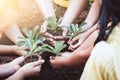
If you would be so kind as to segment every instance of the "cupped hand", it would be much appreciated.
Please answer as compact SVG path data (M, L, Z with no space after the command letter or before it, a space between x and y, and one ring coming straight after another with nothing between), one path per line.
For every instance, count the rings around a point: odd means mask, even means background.
M83 32L85 33L82 33L73 38L74 39L69 40L68 44L70 45L69 48L69 49L73 50L80 46L87 38L89 35L87 32Z
M40 58L42 57L39 57L39 60L34 62L29 63L20 68L18 72L24 75L24 77L29 77L38 76L40 71L41 71L41 67L44 62L45 61Z

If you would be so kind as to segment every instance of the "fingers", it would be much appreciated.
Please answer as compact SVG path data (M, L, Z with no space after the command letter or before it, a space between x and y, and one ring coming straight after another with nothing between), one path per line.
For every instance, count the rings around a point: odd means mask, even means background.
M78 47L82 44L82 40L81 40L76 44L74 45L70 44L70 48L71 47L74 49Z
M41 64L40 66L36 66L34 69L39 72L41 71Z
M63 63L65 58L64 58L61 56L55 56L57 57L52 57L52 59L50 59L50 62L53 67L59 69L63 67Z
M62 36L54 36L53 39L57 40L61 40L65 38Z
M43 33L45 34L41 34L46 37L53 38L53 35L47 32Z
M47 38L48 43L50 40L50 44L55 44L56 41L52 38Z
M33 62L31 63L35 66L41 66L45 61L41 59L35 62Z
M77 36L73 38L70 42L71 44L77 41L78 41L79 37Z
M17 64L21 64L23 61L24 63L25 57L21 56L22 57L19 57L12 61L12 63Z
M67 37L66 36L68 32L68 29L64 28L63 30L63 34L62 32L63 37Z
M46 21L45 20L41 26L41 33L45 33L47 30L47 25L48 25Z

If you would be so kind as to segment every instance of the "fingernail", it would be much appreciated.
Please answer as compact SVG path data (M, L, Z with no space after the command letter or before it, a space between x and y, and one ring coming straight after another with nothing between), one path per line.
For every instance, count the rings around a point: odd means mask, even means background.
M41 63L44 63L45 61L46 60L41 60Z
M54 59L54 57L50 56L50 59Z

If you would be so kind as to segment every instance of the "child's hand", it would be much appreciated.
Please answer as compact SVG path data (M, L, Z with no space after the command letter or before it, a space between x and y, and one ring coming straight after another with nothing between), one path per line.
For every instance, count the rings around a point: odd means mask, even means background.
M2 78L3 77L7 77L13 74L18 70L21 68L20 64L23 63L23 62L25 58L22 56L23 57L19 57L8 63L0 65L0 77Z
M41 26L41 33L43 33L47 32L47 28L48 24L45 20Z
M41 66L44 62L44 59L43 61L40 57L38 61L29 63L20 68L18 71L7 79L5 80L23 80L28 77L31 77L39 75L40 69L41 71Z
M68 42L69 46L70 44L69 49L73 50L80 46L87 38L89 35L87 32L83 32L85 33L82 33L78 35ZM77 43L76 44L76 42L77 42Z
M44 59L43 61L40 57L38 61L29 63L25 65L17 71L22 74L23 74L25 78L28 77L38 76L40 71L41 71L41 67L44 62Z
M66 36L68 32L68 29L67 28L63 28L63 34L62 32L63 37L67 37Z
M64 67L68 67L69 65L69 61L66 59L69 59L71 57L72 53L68 52L66 52L62 53L60 56L52 57L51 55L50 59L51 65L55 68L59 68L59 69Z
M25 53L17 49L19 48L17 46L13 46L13 52L18 55L21 56L25 55ZM26 47L26 49L27 49L27 48Z

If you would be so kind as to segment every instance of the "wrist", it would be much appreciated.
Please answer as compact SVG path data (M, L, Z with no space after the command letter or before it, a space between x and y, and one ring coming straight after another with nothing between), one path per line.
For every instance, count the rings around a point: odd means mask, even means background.
M15 74L15 76L19 77L18 78L23 80L25 78L24 74L25 76L24 72L19 69Z
M16 52L17 47L18 46L14 45L12 47L12 52L16 53L14 52Z
M24 78L25 78L23 73L22 72L18 70L17 72L5 80L24 80Z
M83 29L84 30L89 30L92 26L87 23L88 22L82 22L84 23L80 24L84 26Z

